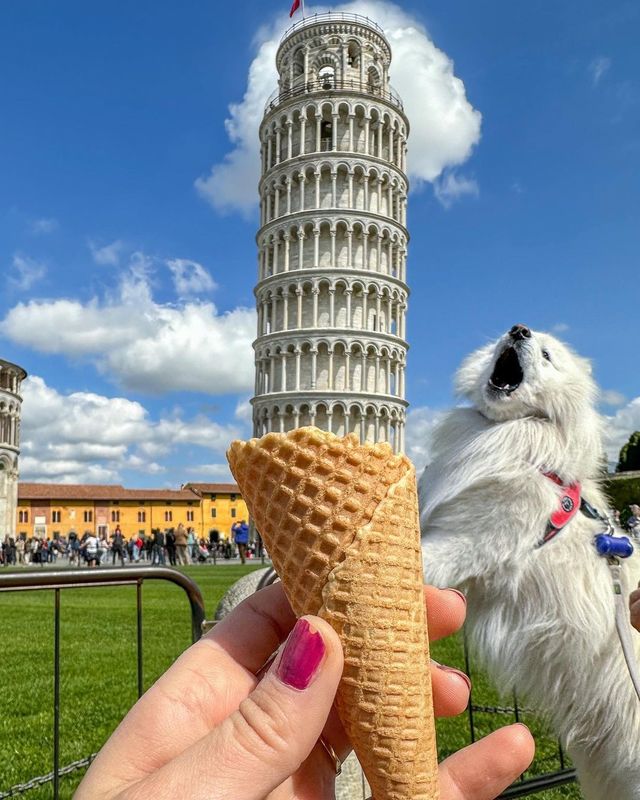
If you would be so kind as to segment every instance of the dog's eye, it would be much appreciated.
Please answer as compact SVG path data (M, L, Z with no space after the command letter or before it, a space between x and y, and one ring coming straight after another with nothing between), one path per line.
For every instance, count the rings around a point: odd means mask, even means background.
M544 349L543 348L542 353L543 358L550 362L551 360L550 354L549 354L548 350Z

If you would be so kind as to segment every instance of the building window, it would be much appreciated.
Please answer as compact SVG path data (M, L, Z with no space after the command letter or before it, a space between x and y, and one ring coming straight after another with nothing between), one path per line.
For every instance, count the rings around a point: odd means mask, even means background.
M211 500L214 501L217 499L217 495L214 493L212 493L211 496Z
M171 522L172 520L172 511L166 511L164 512L165 522Z
M192 510L188 510L187 513L187 521L193 522L194 520L194 511Z
M22 523L28 523L28 516L29 512L27 511L19 511L19 522Z
M111 511L111 521L117 523L121 522L120 521L120 511L119 510L115 511Z
M211 516L212 518L216 518L217 514L217 509L215 508L211 508Z
M84 521L85 523L89 523L93 521L93 512L91 511L84 511Z
M237 509L233 508L231 510L231 517L234 518L237 516Z
M237 498L237 495L235 494L231 494L230 497L231 502L235 502Z
M57 510L53 510L55 511L52 511L52 523L60 523L61 521L61 511Z
M146 522L146 512L144 511L138 511L138 515L137 513L139 523L143 523Z

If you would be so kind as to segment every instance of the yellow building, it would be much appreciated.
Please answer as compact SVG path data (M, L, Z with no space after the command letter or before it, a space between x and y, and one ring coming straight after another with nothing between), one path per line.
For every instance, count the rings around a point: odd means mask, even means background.
M66 537L73 531L81 536L85 531L108 536L119 526L125 538L142 533L149 537L153 528L167 529L182 523L185 528L192 528L197 538L208 538L210 530L216 529L222 537L229 537L232 524L242 519L248 519L246 506L235 484L185 484L180 490L152 489L127 489L120 485L75 485L20 482L18 486L18 497L16 527L17 534L53 538L58 535Z

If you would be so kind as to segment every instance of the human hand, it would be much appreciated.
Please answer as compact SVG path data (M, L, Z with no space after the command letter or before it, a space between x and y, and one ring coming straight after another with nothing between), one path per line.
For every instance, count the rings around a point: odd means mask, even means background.
M279 583L249 597L197 644L188 649L133 707L100 752L75 794L75 800L227 800L325 800L334 796L335 766L318 740L321 734L343 760L351 748L332 704L342 671L343 659L339 637L324 620L309 615L297 623ZM446 759L440 766L441 800L492 800L527 767L533 756L533 739L523 725L513 725L497 731ZM466 604L456 592L425 587L431 641L453 633L464 621ZM461 673L433 664L432 675L435 714L443 717L461 713L469 699L469 683ZM255 675L286 638L287 642L261 680Z

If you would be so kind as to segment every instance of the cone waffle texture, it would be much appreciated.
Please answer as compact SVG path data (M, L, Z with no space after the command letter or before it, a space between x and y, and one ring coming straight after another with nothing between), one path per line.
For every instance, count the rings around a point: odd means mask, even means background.
M327 620L341 637L346 662L336 701L339 714L370 784L375 800L434 800L438 797L436 751L424 602L415 473L406 457L394 455L388 445L360 445L355 434L341 439L315 428L300 428L288 433L273 433L245 442L233 442L227 456L232 470L296 615L315 614Z

